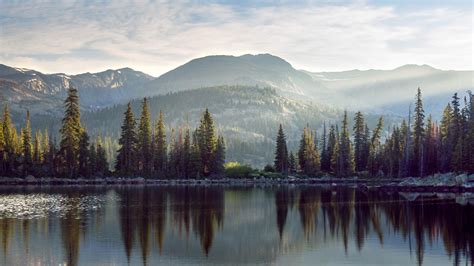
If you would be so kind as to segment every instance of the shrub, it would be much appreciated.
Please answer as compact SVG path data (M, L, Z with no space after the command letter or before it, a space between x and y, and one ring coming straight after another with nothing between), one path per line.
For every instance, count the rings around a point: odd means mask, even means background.
M248 165L241 165L240 163L236 162L229 162L224 165L225 167L225 173L226 177L231 178L247 178L251 176L253 171L253 169Z
M275 172L275 169L272 165L268 164L264 167L263 171L266 172Z

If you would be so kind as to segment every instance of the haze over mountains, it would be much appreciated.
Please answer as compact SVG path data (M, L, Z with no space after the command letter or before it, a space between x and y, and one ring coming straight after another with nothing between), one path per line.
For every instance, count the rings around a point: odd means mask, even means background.
M283 59L269 54L258 55L228 56L209 56L193 60L156 78L150 76L141 72L126 68L95 73L86 73L77 75L57 74L44 74L37 71L0 65L0 100L11 104L13 109L21 110L28 108L40 113L55 114L61 103L70 84L78 88L81 98L81 104L85 110L91 110L126 102L132 99L164 94L187 90L226 85L237 85L267 87L274 88L278 94L289 98L314 102L323 106L330 106L342 109L370 111L376 113L388 113L405 116L408 104L413 98L417 87L421 87L425 100L425 109L429 112L439 112L446 102L438 100L449 97L455 92L463 93L474 88L474 78L473 71L444 71L425 65L407 65L391 70L356 70L337 72L312 72L296 69Z

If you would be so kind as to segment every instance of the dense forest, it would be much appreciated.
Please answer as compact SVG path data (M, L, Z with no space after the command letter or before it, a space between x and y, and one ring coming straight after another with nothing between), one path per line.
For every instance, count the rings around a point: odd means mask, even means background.
M456 93L452 96L452 101L445 107L440 125L434 122L430 114L426 120L424 111L421 91L418 87L413 115L409 110L408 122L404 120L399 126L394 126L389 135L382 141L382 135L384 119L380 117L376 126L372 131L368 127L361 112L355 113L352 140L349 133L347 112L345 112L341 127L337 125L330 125L328 131L325 124L320 139L314 131L307 127L303 130L298 151L294 153L287 150L286 139L281 124L277 134L275 155L274 170L286 174L301 174L309 176L321 175L323 173L329 173L339 177L347 177L355 174L372 177L379 176L399 177L431 175L435 173L454 172L474 172L474 99L469 91L469 98L464 98L464 106L461 108L461 101ZM271 169L271 165L266 168Z
M58 135L41 129L33 132L28 111L25 122L19 133L13 124L8 106L4 106L0 134L0 176L13 176L96 177L112 175L127 177L141 176L148 178L191 178L233 176L251 176L256 173L251 167L233 162L225 164L227 143L218 131L209 109L201 113L198 125L193 129L186 120L178 127L165 126L164 112L160 112L153 120L148 98L141 100L139 110L133 109L133 103L128 104L122 118L120 133L116 141L109 136L91 139L82 121L77 90L71 87L64 103L65 112ZM288 145L283 124L278 127L274 163L265 167L262 171L289 175L312 176L327 174L343 177L354 175L399 177L410 176L424 176L440 172L474 172L474 122L472 94L462 100L455 94L444 110L440 124L435 123L430 114L426 119L420 89L418 89L413 115L410 109L407 120L392 127L390 134L383 137L384 117L380 117L374 128L370 129L366 116L360 112L355 113L351 134L349 117L346 111L341 125L323 123L321 132L317 132L306 125L302 133L298 148L293 151L293 145ZM232 145L250 151L260 148L247 143L233 141ZM272 95L272 90L262 90L262 95ZM137 120L134 115L137 111L141 114ZM113 108L104 114L117 110ZM108 119L102 116L106 125ZM244 175L238 173L243 168Z
M141 113L137 123L135 119L130 103L125 111L114 168L114 174L129 177L140 176L148 178L194 178L219 176L223 174L225 157L225 142L222 136L217 135L212 116L207 109L201 114L201 120L199 126L193 130L187 125L176 129L172 129L168 144L164 122L163 113L160 113L158 121L153 125L151 121L148 102L146 98L142 102ZM59 132L60 139L58 144L54 139L50 141L51 137L47 130L43 131L37 130L33 136L30 124L30 113L26 112L26 122L19 135L12 123L8 106L5 106L1 122L2 128L0 136L0 159L1 163L0 176L25 176L30 175L54 177L102 177L112 174L109 167L103 142L100 137L91 142L86 128L82 125L78 94L76 89L71 87L64 103L65 111Z

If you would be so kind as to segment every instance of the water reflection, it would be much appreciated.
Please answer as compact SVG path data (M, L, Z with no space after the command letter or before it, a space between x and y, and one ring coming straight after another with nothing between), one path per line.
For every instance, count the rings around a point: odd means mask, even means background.
M455 196L387 193L346 188L333 189L313 186L303 187L286 186L263 188L225 188L216 186L200 187L177 186L173 187L158 186L150 187L124 187L108 188L56 188L21 190L15 189L3 189L0 193L0 209L12 199L36 199L35 195L55 198L63 203L51 206L68 206L53 212L47 212L42 216L13 216L14 211L10 205L8 215L1 213L0 217L1 265L52 264L82 265L87 264L133 264L153 265L159 263L176 264L199 263L229 264L242 263L267 264L313 264L315 255L323 254L328 257L327 261L357 265L378 262L382 257L395 264L442 265L448 264L461 265L474 264L472 253L474 246L474 210L471 204L463 205L456 203ZM26 200L17 208L25 209Z

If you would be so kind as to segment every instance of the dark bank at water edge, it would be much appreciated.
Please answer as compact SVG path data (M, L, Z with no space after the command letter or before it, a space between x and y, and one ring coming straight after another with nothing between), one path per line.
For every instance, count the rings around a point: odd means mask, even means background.
M30 175L24 178L0 178L0 185L38 186L59 185L148 185L220 185L263 185L294 184L309 185L307 184L338 186L356 186L363 189L374 189L394 191L435 192L474 192L474 175L448 173L419 178L414 177L402 178L362 178L356 177L344 178L340 178L328 176L318 177L304 177L290 176L283 178L271 178L262 176L251 178L233 178L185 179L158 179L138 177L130 178L117 177L95 178L86 179L82 178L71 179L67 178L36 178Z

